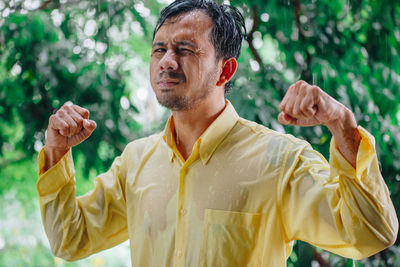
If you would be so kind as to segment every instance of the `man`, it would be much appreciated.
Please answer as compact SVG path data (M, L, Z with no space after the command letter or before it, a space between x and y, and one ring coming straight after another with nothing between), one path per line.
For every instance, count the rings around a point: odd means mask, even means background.
M299 81L290 87L280 106L279 121L283 124L307 126L323 124L333 133L330 164L307 143L290 136L281 134L239 117L224 95L236 70L241 46L243 19L238 10L225 5L219 6L210 1L180 1L173 3L162 11L154 36L150 65L151 84L160 103L171 109L172 114L163 132L128 144L121 156L116 158L109 171L96 178L94 190L76 199L71 148L86 139L96 127L96 123L89 119L89 112L78 106L63 106L49 121L46 144L39 156L40 177L37 185L41 203L43 222L54 253L68 260L76 260L130 239L132 266L285 266L294 240L302 240L343 256L357 259L369 256L393 244L397 236L398 222L387 188L380 174L372 136L358 126L351 111L315 86Z

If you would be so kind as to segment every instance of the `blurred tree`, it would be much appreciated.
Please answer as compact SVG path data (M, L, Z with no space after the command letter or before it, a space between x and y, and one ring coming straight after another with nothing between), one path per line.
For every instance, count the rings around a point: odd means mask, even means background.
M0 117L3 124L12 125L18 122L24 126L23 136L18 140L14 149L23 151L25 156L30 156L38 150L44 142L46 128L49 116L68 100L90 109L92 118L98 122L98 128L90 139L75 149L74 152L92 156L86 157L86 174L91 166L101 170L109 167L116 155L120 154L127 142L140 136L141 125L131 117L138 109L129 100L131 92L126 87L126 77L130 73L122 68L125 62L134 56L147 59L151 39L149 29L151 23L143 18L150 15L150 10L144 7L142 3L124 2L110 3L106 1L61 2L46 1L33 11L27 12L28 2L20 2L10 1L5 9L3 4L3 17L1 21L0 51ZM8 133L1 131L0 136L0 153L7 149L13 135L12 131ZM160 4L154 1L156 13ZM125 42L120 40L125 37Z
M91 168L101 171L105 170L127 142L163 127L163 120L157 122L148 130L136 116L145 110L138 89L148 88L148 75L143 66L148 64L153 28L160 10L168 1L157 0L139 1L75 1L71 0L47 1L0 0L0 158L0 167L34 156L44 142L48 116L66 102L71 101L89 109L93 119L99 123L93 136L73 150L76 157L84 159L87 174ZM240 1L230 0L231 4L242 10L249 33L243 48L233 90L229 98L243 117L256 121L278 131L285 131L308 140L313 146L327 157L329 147L330 133L323 127L302 128L281 126L277 121L278 105L289 85L299 79L318 85L354 111L358 122L375 136L382 172L389 187L398 213L400 206L400 109L400 2L385 0L379 1L279 0L273 1L251 0ZM353 266L350 261L298 242L288 262L288 266L311 266L312 261L324 266ZM357 264L368 266L396 266L400 260L400 251L397 245ZM5 186L8 181L3 181L0 186Z
M242 115L279 131L284 130L277 121L277 106L289 85L299 79L318 85L331 95L353 110L359 123L375 136L378 154L381 163L382 173L392 194L392 198L398 214L400 210L400 148L400 32L400 3L388 1L304 1L296 0L274 1L249 0L230 2L244 11L249 30L248 49L244 50L240 72L234 84L234 90L230 97ZM293 253L301 253L300 257L291 257L288 263L298 266L306 266L311 264L304 255L314 255L310 258L323 266L351 266L351 261L339 258L333 255L324 258L319 250L313 249L304 243L299 242ZM326 128L320 127L305 128L299 127L284 127L285 131L308 140L314 147L328 157L330 134ZM395 266L399 264L399 248L393 247L363 262L381 266ZM328 257L331 263L324 262Z

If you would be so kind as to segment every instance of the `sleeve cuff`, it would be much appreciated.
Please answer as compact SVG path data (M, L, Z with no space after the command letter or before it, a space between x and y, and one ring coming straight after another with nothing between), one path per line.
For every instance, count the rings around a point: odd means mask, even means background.
M330 148L330 164L336 172L336 175L345 175L349 177L361 177L362 173L367 169L376 154L375 149L375 140L373 136L361 126L358 126L358 130L360 134L361 138L360 143L357 154L356 163L356 168L353 167L343 156L338 149L335 139L332 137Z
M43 148L38 155L39 177L37 184L37 190L40 197L41 197L58 192L59 190L73 179L74 179L75 174L73 162L71 149L51 168L45 172L44 170L45 162L45 155Z

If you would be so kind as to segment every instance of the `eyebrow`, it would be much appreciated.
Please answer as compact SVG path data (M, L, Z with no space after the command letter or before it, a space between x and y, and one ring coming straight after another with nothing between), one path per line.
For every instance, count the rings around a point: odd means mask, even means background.
M197 44L196 46L193 42L187 41L180 41L176 42L178 44L176 45L187 46L194 48L197 48ZM156 42L151 46L155 47L164 46L166 45L165 42L159 41L161 42Z
M158 46L165 46L165 43L163 42L156 42L152 44L153 47Z
M198 48L197 47L193 42L187 41L178 41L177 43L178 45L187 46L194 48Z

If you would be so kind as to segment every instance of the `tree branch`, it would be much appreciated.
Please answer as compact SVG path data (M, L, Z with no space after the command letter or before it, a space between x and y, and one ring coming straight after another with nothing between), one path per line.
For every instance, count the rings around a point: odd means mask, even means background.
M315 248L312 248L313 256L314 260L316 260L319 264L322 267L331 267L331 264L323 258L321 254L318 252L317 252Z
M299 33L299 37L302 43L304 43L305 39L305 35L301 26L300 19L300 14L301 10L300 1L298 0L294 0L294 5L295 19L296 25L298 29ZM311 64L311 56L307 50L305 48L306 58L306 68L304 69L302 69L302 75L303 77L306 81L310 81L312 77L311 78L311 73L309 70L309 68Z
M253 25L251 30L247 35L247 39L249 46L250 49L256 61L260 66L260 68L264 69L264 63L263 63L261 58L253 44L253 35L256 30L257 30L259 22L258 13L257 7L255 6L252 7L252 11Z
M53 2L52 0L47 0L43 2L42 2L39 8L40 10L47 9L47 6Z

